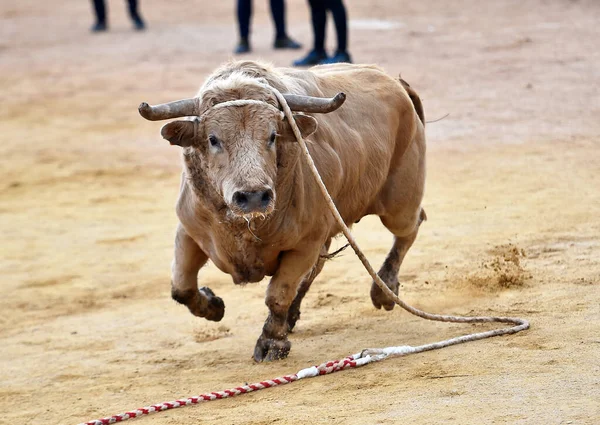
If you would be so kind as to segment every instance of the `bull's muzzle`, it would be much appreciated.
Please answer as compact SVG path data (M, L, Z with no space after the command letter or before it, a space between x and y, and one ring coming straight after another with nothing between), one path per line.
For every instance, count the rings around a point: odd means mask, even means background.
M255 213L264 214L270 209L274 199L274 192L269 188L265 188L260 190L244 191L236 191L233 195L232 201L236 208L243 212L243 214L251 214Z

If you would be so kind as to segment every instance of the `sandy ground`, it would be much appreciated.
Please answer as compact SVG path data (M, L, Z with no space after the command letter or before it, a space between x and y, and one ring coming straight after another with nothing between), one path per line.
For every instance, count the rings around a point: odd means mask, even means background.
M160 123L146 123L136 113L140 100L155 103L192 95L212 68L227 59L236 39L230 2L142 1L150 31L134 34L120 1L111 1L111 33L89 35L90 9L88 2L26 0L0 3L0 209L1 253L0 344L0 424L73 424L145 405L274 377L369 347L426 343L484 328L430 323L396 310L390 313L373 309L369 297L370 280L350 251L329 263L307 296L289 359L271 364L254 364L250 357L267 311L263 303L266 282L239 288L211 265L201 272L201 284L210 286L226 301L226 317L218 324L195 318L169 298L169 273L180 167L179 152L159 139ZM392 75L400 72L422 96L429 120L450 113L447 119L428 125L428 186L424 204L429 217L401 270L402 296L420 308L443 313L515 315L529 318L533 327L526 332L399 359L237 398L166 412L131 422L142 424L240 423L423 424L600 424L600 29L600 5L592 1L382 1L350 0L351 52L356 61L382 64ZM272 32L265 1L256 3L253 55L287 66L299 53L270 51ZM374 217L355 226L355 234L377 268L391 244L391 237ZM305 1L289 1L290 34L308 44L311 38Z

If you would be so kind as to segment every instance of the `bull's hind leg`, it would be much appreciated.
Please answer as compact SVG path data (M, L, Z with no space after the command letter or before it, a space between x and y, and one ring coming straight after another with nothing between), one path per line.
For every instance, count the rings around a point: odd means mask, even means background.
M300 307L303 299L315 279L321 271L326 260L329 248L331 243L331 238L322 247L319 258L308 275L304 277L299 287L296 295L289 310L287 319L288 327L288 332L291 332L294 328L296 323L300 317Z
M416 224L412 225L412 230L407 233L399 230L406 227L399 227L395 226L393 220L387 220L382 216L382 221L387 228L395 234L394 239L394 243L380 270L379 269L378 275L395 294L398 295L399 284L398 277L400 267L405 256L415 240L422 221L426 220L425 211L421 208ZM370 294L373 304L378 310L382 307L386 310L391 310L395 307L395 302L386 296L376 283L373 282Z
M187 306L191 313L197 316L202 317L212 321L220 321L224 314L224 304L221 298L217 297L210 288L206 287L198 289L197 282L197 276L200 269L208 260L207 256L187 233L180 224L176 233L174 258L172 266L172 298L176 301Z

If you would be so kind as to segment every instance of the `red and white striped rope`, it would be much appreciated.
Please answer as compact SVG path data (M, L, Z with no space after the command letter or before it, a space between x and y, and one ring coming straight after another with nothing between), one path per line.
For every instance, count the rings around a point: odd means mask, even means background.
M353 368L362 366L369 363L381 360L389 356L389 354L367 355L363 356L361 352L343 359L326 362L318 366L303 369L294 374L284 376L252 384L248 384L223 391L214 392L168 402L153 405L140 408L120 414L90 421L78 425L105 425L112 424L153 413L196 404L203 402L232 397L264 389L287 384L301 379L333 373L348 368Z
M112 424L152 413L196 404L203 402L227 398L275 386L282 385L298 380L297 375L288 375L253 384L249 384L222 391L214 392L168 402L153 405L140 408L120 414L86 422L79 425L103 425Z
M410 306L391 291L376 273L360 249L339 213L324 184L312 159L293 117L290 109L282 94L271 86L265 86L273 90L280 103L287 119L298 142L302 148L302 152L321 191L326 200L327 204L347 239L369 274L382 291L397 304L410 313L427 320L458 323L510 323L511 327L475 333L461 336L442 341L414 347L410 346L402 346L372 349L368 349L340 360L326 362L318 366L303 369L294 374L218 392L214 392L193 397L153 405L105 418L83 423L78 425L103 425L112 424L152 413L213 400L227 398L263 389L286 384L303 379L332 373L349 368L355 368L391 357L395 357L443 348L454 345L496 336L513 334L529 328L529 322L521 318L482 316L478 317L443 315L429 313Z

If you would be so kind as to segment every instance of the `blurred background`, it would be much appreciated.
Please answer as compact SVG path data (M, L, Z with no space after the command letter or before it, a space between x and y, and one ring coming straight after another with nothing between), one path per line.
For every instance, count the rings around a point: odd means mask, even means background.
M239 41L235 1L139 0L145 30L134 29L125 0L107 0L108 32L90 32L95 20L91 1L0 1L0 282L0 409L6 413L0 423L74 423L148 404L285 373L369 347L428 342L463 333L465 327L426 323L395 311L391 314L372 309L368 295L370 282L352 253L329 263L309 294L290 358L277 364L254 366L249 357L267 311L263 302L266 282L238 289L211 265L201 272L201 286L209 284L226 303L226 319L218 324L201 321L169 299L169 275L180 172L180 152L159 137L160 123L148 123L137 114L139 102L159 103L192 96L212 70L230 58L263 60L286 67L310 51L313 39L308 2L287 0L287 34L304 47L298 50L273 50L274 32L268 1L254 0L250 53L233 55ZM199 420L219 423L297 423L300 419L318 423L386 423L404 419L419 423L599 423L598 376L599 293L600 131L600 3L591 0L457 1L347 0L349 50L355 63L377 63L391 75L401 74L422 97L427 119L448 118L427 125L429 169L425 208L429 217L401 270L402 294L418 306L438 312L526 315L534 326L527 334L426 354L252 396L143 419L139 423L181 424ZM391 244L389 235L375 218L362 221L354 230L371 260L378 266ZM330 16L326 44L330 54L337 48L334 27ZM36 394L37 404L14 403Z

